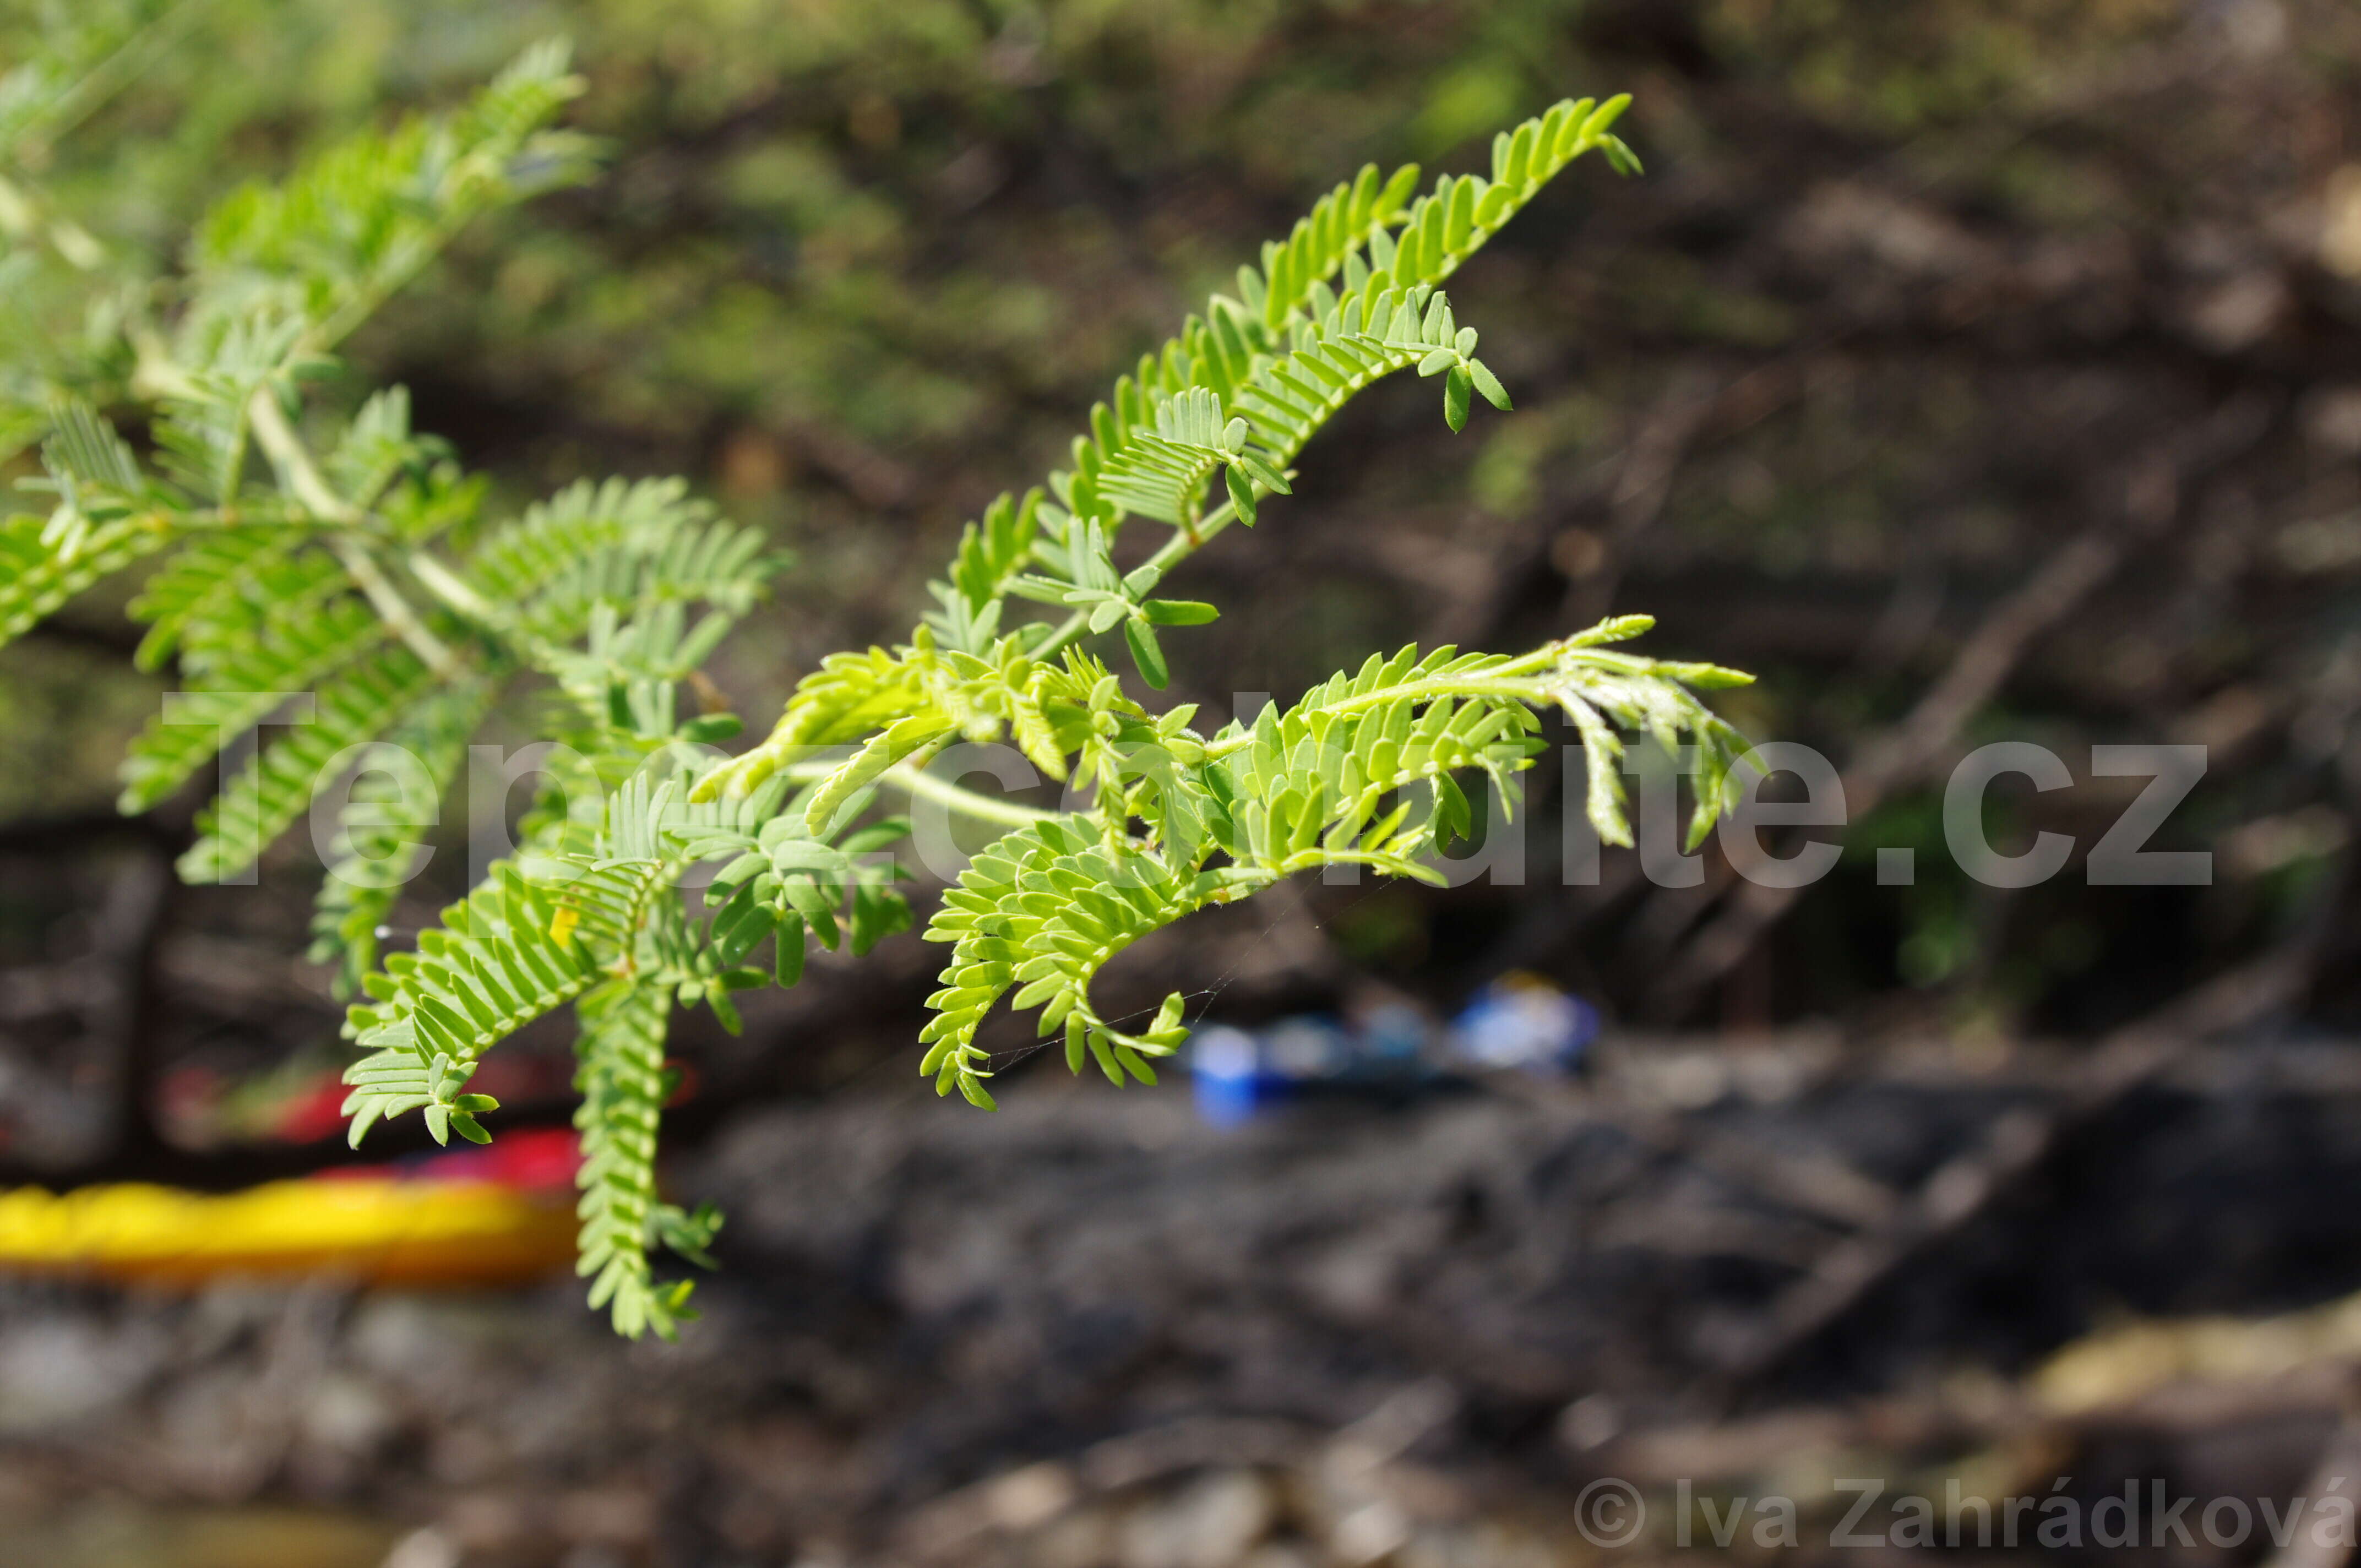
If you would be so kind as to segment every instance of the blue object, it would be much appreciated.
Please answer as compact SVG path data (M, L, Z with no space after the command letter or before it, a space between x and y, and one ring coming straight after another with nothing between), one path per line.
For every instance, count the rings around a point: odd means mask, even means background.
M1426 1015L1414 1007L1400 1003L1389 1003L1375 1008L1364 1017L1359 1031L1365 1057L1376 1067L1392 1072L1419 1069L1421 1058L1433 1031Z
M1490 1069L1519 1069L1549 1072L1568 1072L1577 1066L1585 1049L1598 1032L1599 1019L1596 1009L1538 977L1513 971L1486 985L1453 1022L1448 1040L1453 1056L1471 1066Z
M1355 1028L1327 1014L1300 1014L1282 1018L1254 1033L1221 1025L1202 1027L1191 1036L1189 1059L1195 1100L1202 1116L1217 1126L1236 1126L1273 1102L1313 1089L1404 1081L1422 1074L1419 1054L1429 1031L1423 1019L1409 1007L1380 1008L1363 1027Z
M1416 1006L1394 1003L1376 1006L1351 1022L1319 1014L1294 1014L1253 1031L1220 1025L1202 1025L1191 1036L1187 1057L1195 1104L1205 1122L1222 1128L1239 1126L1279 1101L1311 1093L1396 1094L1444 1077L1433 1047L1436 1030ZM1460 1069L1570 1071L1599 1028L1596 1009L1536 976L1513 971L1487 985L1457 1017L1444 1038L1441 1055Z
M1252 1118L1258 1105L1270 1097L1273 1086L1266 1083L1260 1070L1260 1047L1254 1036L1226 1025L1200 1027L1191 1036L1189 1059L1194 1100L1201 1117L1217 1127L1235 1127Z
M1343 1077L1354 1065L1355 1043L1337 1019L1323 1014L1300 1014L1279 1019L1263 1030L1260 1040L1260 1060L1265 1074L1288 1082L1302 1083Z

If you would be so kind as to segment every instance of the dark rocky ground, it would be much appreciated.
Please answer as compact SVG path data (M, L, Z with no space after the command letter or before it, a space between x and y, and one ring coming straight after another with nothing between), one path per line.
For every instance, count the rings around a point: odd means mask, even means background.
M0 1563L58 1563L716 1564L993 1563L1175 1568L1244 1563L1541 1564L1583 1559L1572 1499L1595 1475L1734 1481L1826 1449L1895 1475L1934 1463L2050 1464L2101 1494L2106 1474L2232 1474L2253 1493L2291 1495L2336 1419L2332 1351L2295 1387L2168 1419L2132 1402L2066 1421L2032 1408L2020 1376L2061 1343L2123 1316L2285 1310L2361 1288L2361 1064L2345 1046L2248 1047L2192 1055L2118 1100L1811 1334L1766 1360L1759 1333L1796 1280L1973 1163L1996 1124L2053 1111L2072 1091L2069 1063L2027 1052L1975 1066L1937 1047L1890 1051L1863 1074L1829 1040L1789 1036L1713 1047L1675 1040L1621 1047L1582 1085L1503 1080L1398 1105L1310 1104L1228 1134L1203 1126L1178 1090L1122 1095L1037 1075L988 1117L884 1092L747 1114L677 1179L729 1208L725 1268L679 1346L613 1342L566 1282L523 1293L434 1295L223 1285L195 1297L19 1281L0 1313Z

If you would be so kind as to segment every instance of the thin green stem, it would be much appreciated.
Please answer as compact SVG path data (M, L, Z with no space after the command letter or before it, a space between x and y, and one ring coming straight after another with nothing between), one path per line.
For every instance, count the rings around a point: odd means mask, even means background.
M289 492L304 507L324 520L345 526L324 536L350 576L386 623L439 678L451 682L464 674L467 666L424 623L380 566L366 544L349 531L363 521L364 514L328 485L272 391L266 384L248 400L248 425L279 470Z
M466 674L467 665L426 627L361 542L346 533L330 535L327 543L383 620L441 681L451 682Z
M977 794L905 763L888 770L882 777L915 796L922 796L973 818L1016 828L1028 827L1043 821L1057 820L1072 814L1041 809Z
M1392 874L1407 875L1422 880L1439 880L1435 873L1418 867L1405 856L1392 851L1378 853L1353 850L1334 850L1314 847L1286 857L1273 868L1279 880L1307 871L1345 863L1367 865Z
M1193 539L1185 530L1177 532L1149 557L1148 564L1158 568L1159 576L1200 549L1237 519L1234 503L1226 500L1199 521ZM1089 610L1075 610L1044 642L1032 651L1031 657L1047 659L1080 639L1087 630Z
M879 778L913 796L929 799L968 817L1012 828L1026 828L1044 821L1060 820L1077 814L1041 809L974 793L928 773L906 762L888 769ZM808 761L790 764L783 771L797 784L813 783L830 774L838 764L823 761Z
M97 271L107 260L104 246L71 219L56 214L38 188L23 185L0 174L0 230L14 238L45 240L62 260L84 274Z
M514 630L515 616L483 597L441 560L424 550L412 552L404 564L414 577L449 609L487 630L529 642L538 641Z
M365 276L346 298L302 337L299 346L313 353L325 352L373 314L387 299L401 290L435 260L464 227L485 210L487 204L479 201L455 207L434 232L401 262L374 276Z
M248 424L280 472L290 493L309 510L322 519L348 526L359 525L365 514L332 488L319 470L310 452L280 406L273 389L267 385L256 391L247 407Z

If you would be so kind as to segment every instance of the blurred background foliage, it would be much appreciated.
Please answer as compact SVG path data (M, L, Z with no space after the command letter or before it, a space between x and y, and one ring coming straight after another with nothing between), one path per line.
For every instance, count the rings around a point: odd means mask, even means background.
M481 225L348 345L351 388L408 383L419 418L519 503L581 474L677 472L797 552L801 566L726 652L715 678L757 724L823 652L898 634L965 517L1050 466L1105 383L1329 183L1367 159L1473 168L1493 129L1564 94L1631 89L1642 181L1583 172L1534 207L1454 286L1521 408L1454 441L1409 387L1378 393L1307 455L1307 498L1192 565L1189 591L1226 609L1179 658L1180 696L1225 716L1235 693L1281 693L1411 638L1507 648L1620 609L1659 613L1662 647L1763 673L1727 709L1746 728L1858 762L1948 674L1992 676L1863 821L1839 870L1709 981L1663 991L1730 890L1719 866L1701 890L1599 889L1310 890L1226 1004L1251 1013L1334 995L1379 973L1439 1003L1510 963L1546 970L1628 1017L1754 1027L1830 1014L1870 1027L2082 1032L2132 1017L2193 979L2308 932L2350 929L2361 556L2361 15L2332 0L1562 0L1083 1L643 0L199 0L136 82L44 152L42 178L93 233L163 257L226 184L406 105L448 104L533 38L570 35L590 84L575 123L606 140L601 178ZM2000 736L2043 740L2082 773L2091 741L2202 740L2213 768L2157 846L2213 848L2219 875L2206 890L1985 889L1948 870L1937 806L1949 759ZM105 812L118 748L161 688L126 671L119 590L0 653L0 817L10 821L2 945L27 966L87 948L71 825ZM329 1016L313 979L291 973L302 878L278 901L181 892L173 921L269 976L261 999L197 987L154 1060L224 1040L317 1048ZM2051 796L1995 791L2003 840L2050 826L2091 845L2138 784L2102 779ZM2065 544L2087 538L2112 553L2094 576L1983 668L1979 641ZM917 960L840 987L831 1031L900 1051ZM1142 963L1226 974L1219 925ZM1915 846L1918 884L1879 886L1871 849ZM77 8L9 6L0 50ZM2323 959L2307 1015L2339 1017L2338 962ZM422 912L454 890L455 854L417 890Z

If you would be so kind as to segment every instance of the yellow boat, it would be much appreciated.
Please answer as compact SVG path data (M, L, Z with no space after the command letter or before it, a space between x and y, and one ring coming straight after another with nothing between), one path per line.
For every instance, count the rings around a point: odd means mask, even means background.
M0 1192L0 1270L186 1284L223 1276L328 1275L367 1283L487 1284L521 1282L571 1264L577 1224L571 1193L479 1180L408 1180L359 1176L272 1182L234 1194L212 1195L141 1183L97 1186L55 1194L34 1187Z

